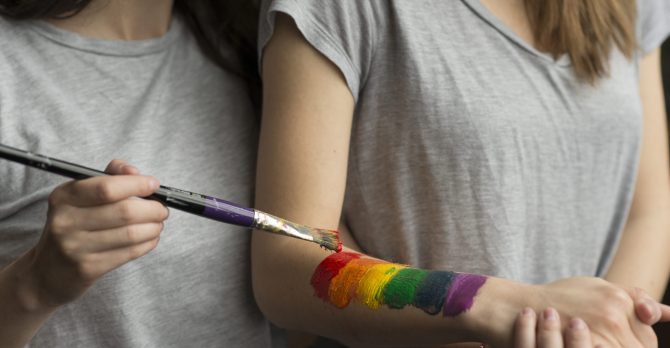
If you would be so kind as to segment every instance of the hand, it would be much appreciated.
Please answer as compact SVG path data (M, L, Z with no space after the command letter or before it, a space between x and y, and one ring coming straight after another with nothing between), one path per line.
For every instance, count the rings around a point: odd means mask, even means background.
M38 306L48 307L62 305L79 297L101 276L114 269L153 250L157 245L164 221L168 216L168 210L160 202L135 198L151 195L159 186L159 182L154 178L138 175L138 170L116 159L107 166L106 172L119 175L98 177L68 182L56 188L50 195L47 219L40 241L30 252L31 256L32 301Z
M538 316L532 308L525 308L519 315L515 323L514 336L514 348L534 348L538 347L543 348L589 348L593 347L591 340L591 334L589 329L584 321L578 318L571 318L566 329L562 330L560 317L555 309L551 308L544 309Z
M557 310L564 322L573 317L582 318L589 326L594 345L602 344L611 347L639 348L637 347L652 348L657 347L657 340L654 332L650 326L637 318L635 310L637 306L630 294L617 286L599 278L576 277L566 279L540 286L540 292L543 302ZM644 303L641 297L637 297L639 303Z

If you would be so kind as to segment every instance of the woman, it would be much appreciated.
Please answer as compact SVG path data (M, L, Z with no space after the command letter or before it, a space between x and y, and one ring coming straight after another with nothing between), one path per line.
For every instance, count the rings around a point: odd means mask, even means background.
M360 254L337 258L292 240L281 240L258 233L253 236L254 291L262 311L280 326L321 334L352 344L413 346L466 341L485 342L497 347L513 345L513 323L524 306L539 311L552 306L565 326L571 317L582 318L591 331L593 343L616 347L655 347L653 330L633 314L635 293L623 290L639 287L660 298L670 263L663 249L668 243L670 196L665 128L657 48L670 31L667 19L670 11L664 1L476 1L347 1L329 2L277 0L266 2L261 17L260 43L264 96L256 192L258 208L322 228L335 228L341 215L361 249L371 256L431 270L451 270L470 274L428 273L442 279L437 311L418 298L399 303L387 297L389 284L399 278L404 265L382 264ZM377 292L368 290L367 275L354 279L354 268L388 271ZM467 288L449 282L458 279L470 279Z
M161 0L143 1L99 0L83 1L0 1L0 106L0 143L100 168L112 158L124 158L138 167L128 166L124 161L111 161L106 170L119 176L73 181L8 162L0 162L0 317L0 347L54 347L93 346L125 347L218 346L264 347L271 345L269 326L252 299L248 270L249 234L243 229L227 226L178 212L169 213L160 203L132 198L149 194L158 188L158 178L169 185L212 194L250 205L256 140L256 119L245 75L249 69L238 63L239 53L253 52L253 22L257 15L247 1L197 2ZM157 177L138 175L138 168Z

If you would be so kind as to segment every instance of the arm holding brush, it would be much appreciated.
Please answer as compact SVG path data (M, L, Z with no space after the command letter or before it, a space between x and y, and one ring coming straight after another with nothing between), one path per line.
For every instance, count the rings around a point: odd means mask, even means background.
M564 324L572 317L582 318L589 326L595 343L605 343L613 347L653 347L655 339L652 329L635 318L633 299L622 289L601 279L588 277L572 278L544 285L530 285L487 276L477 289L471 307L452 312L446 306L436 315L426 315L427 309L409 304L401 309L392 309L385 303L366 302L359 296L346 306L328 297L331 288L319 289L318 277L328 278L328 265L337 257L326 251L308 247L301 242L256 232L253 237L252 258L254 289L259 306L268 317L281 327L316 333L337 339L349 344L425 345L467 341L480 341L502 347L511 345L514 320L523 307L530 307L538 311L550 306L556 309ZM278 15L276 32L265 49L263 69L265 95L257 178L257 208L301 223L328 228L337 227L343 200L354 102L338 70L306 42L290 20ZM350 253L349 260L343 256L340 265L359 259L368 260L367 256ZM404 266L385 264L389 272L396 272ZM381 264L385 262L372 260L363 262Z
M0 342L3 347L23 347L46 320L61 306L77 299L102 276L110 271L146 254L156 247L168 212L160 202L132 198L147 196L160 187L157 179L138 175L138 170L120 161L112 161L107 168L108 173L125 175L98 177L65 183L54 190L50 196L48 218L39 243L14 262L0 271Z

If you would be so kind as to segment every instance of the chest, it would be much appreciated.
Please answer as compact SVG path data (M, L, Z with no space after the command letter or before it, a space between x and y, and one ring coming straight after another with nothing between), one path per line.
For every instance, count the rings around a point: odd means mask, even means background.
M527 46L513 33L495 23L479 8L469 7L466 2L425 2L425 6L406 7L403 3L394 3L388 30L376 51L377 63L373 62L359 105L357 134L359 141L368 141L372 138L381 142L419 153L428 149L469 159L472 153L491 152L507 154L523 148L542 156L560 156L561 161L575 160L585 152L616 151L623 144L633 145L638 141L641 122L641 114L635 64L615 51L610 60L611 74L593 86L578 82L567 58L556 60Z
M256 126L243 82L215 66L198 53L196 46L185 45L162 53L138 57L102 57L71 49L57 50L48 55L7 52L3 58L25 57L23 62L14 62L12 71L1 71L6 78L0 86L0 142L16 147L100 169L114 158L124 159L136 165L143 173L154 175L169 185L244 201L249 199L249 180L252 176ZM61 177L5 162L0 164L0 220L30 206L44 208L45 199L54 186L64 181ZM227 163L237 163L238 167L223 171ZM36 48L25 45L15 49L29 51Z

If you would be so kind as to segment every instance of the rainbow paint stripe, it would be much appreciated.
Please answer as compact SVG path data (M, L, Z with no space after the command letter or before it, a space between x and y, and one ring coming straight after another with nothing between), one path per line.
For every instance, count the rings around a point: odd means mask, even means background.
M368 258L362 258L360 253L342 252L331 255L322 261L313 274L311 281L316 296L339 308L346 308L353 299L373 310L385 305L393 309L401 309L407 306L414 306L432 315L442 312L444 316L453 317L470 309L474 302L474 297L487 280L485 276L471 274L440 271L428 271Z

